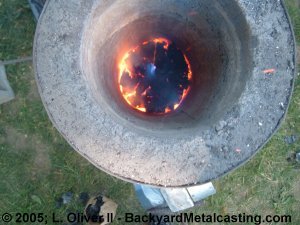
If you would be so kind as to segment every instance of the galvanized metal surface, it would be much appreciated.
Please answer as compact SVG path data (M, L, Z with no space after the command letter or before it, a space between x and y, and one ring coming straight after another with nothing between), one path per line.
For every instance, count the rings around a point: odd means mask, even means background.
M210 183L202 184L204 185L195 186L187 188L187 190L189 193L193 201L193 202L197 202L202 200L210 196L215 194L216 192L216 190L211 182Z
M141 204L145 210L161 209L167 207L173 212L177 212L191 208L196 204L208 197L216 193L216 191L212 183L208 183L206 184L200 185L188 188L177 188L173 189L167 188L154 188L146 185L134 184L137 196Z

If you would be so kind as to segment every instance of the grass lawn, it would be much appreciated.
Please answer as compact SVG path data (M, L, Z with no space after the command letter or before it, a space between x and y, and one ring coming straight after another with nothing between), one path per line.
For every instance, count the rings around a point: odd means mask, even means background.
M17 97L12 101L0 106L0 215L6 212L12 213L23 212L41 212L51 216L54 211L58 217L65 218L67 212L83 211L84 206L79 202L78 197L81 192L87 192L91 195L101 193L113 199L119 205L118 216L122 217L125 211L142 214L143 210L136 199L132 185L105 174L90 164L71 148L52 125L47 116L38 94L31 62L6 66L7 76ZM293 220L292 225L300 225L300 166L293 162L288 162L287 157L294 152L300 151L300 137L294 144L287 144L284 139L291 134L300 136L300 76L298 75L295 84L295 89L287 117L281 128L259 154L254 157L249 163L214 183L217 189L217 194L206 200L204 206L192 210L198 213L236 214L241 213L266 215L285 214L291 215ZM0 61L9 60L32 55L32 47L35 25L27 0L0 0ZM286 0L287 5L294 25L298 44L300 44L300 3L296 0ZM74 194L71 203L60 207L56 207L56 201L63 193L70 192ZM125 224L117 220L112 224ZM5 224L0 219L0 225ZM13 225L18 223L8 223Z

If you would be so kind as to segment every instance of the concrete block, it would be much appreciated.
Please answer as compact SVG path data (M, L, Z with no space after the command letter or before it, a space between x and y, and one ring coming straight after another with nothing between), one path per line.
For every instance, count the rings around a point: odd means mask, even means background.
M14 93L8 82L6 74L4 65L0 62L0 104L6 103L7 102L13 99L14 99Z

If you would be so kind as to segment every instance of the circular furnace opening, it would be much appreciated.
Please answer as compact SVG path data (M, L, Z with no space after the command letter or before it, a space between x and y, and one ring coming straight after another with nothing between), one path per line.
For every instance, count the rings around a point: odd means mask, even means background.
M179 48L177 48L176 44L164 38L156 38L149 41L145 41L140 45L127 51L124 56L118 64L119 70L118 84L122 95L126 103L136 110L152 115L161 115L170 113L176 111L180 106L190 91L190 85L192 81L192 73L189 61Z
M170 7L162 7L156 2L139 3L126 5L126 10L119 10L122 6L123 1L118 1L101 14L96 8L90 19L85 31L82 48L82 65L96 101L110 110L119 122L130 127L141 128L148 131L161 132L191 129L201 129L216 123L227 110L233 107L243 91L251 73L251 65L250 34L247 23L238 5L234 2L225 4L219 3L210 4L205 2L196 5L180 2L174 4ZM136 89L139 82L132 82L133 89L127 90L120 88L120 63L128 56L130 51L142 47L144 42L149 44L144 46L156 49L153 41L158 38L176 44L176 48L181 51L188 69L183 72L187 75L191 71L187 86L184 80L176 101L171 102L167 100L159 107L146 106L145 102L137 98L129 100L130 96L136 96ZM161 83L163 91L168 92L168 83ZM108 21L105 16L109 14L115 16ZM155 65L150 63L148 70L155 69ZM173 93L169 89L169 99ZM163 50L164 43L159 43ZM142 66L147 67L147 62ZM121 69L125 69L124 65Z

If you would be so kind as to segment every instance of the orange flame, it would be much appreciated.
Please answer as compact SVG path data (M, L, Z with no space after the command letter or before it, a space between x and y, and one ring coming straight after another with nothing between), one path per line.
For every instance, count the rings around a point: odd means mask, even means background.
M190 63L185 54L184 56L185 62L187 63L188 67L188 72L187 77L188 75L188 80L191 80L192 78L192 72Z
M132 90L128 90L122 86L121 81L122 77L124 73L128 74L130 78L134 78L134 76L131 71L129 67L127 62L131 54L136 52L139 48L139 46L136 47L131 49L121 58L121 59L118 66L119 71L118 76L118 83L120 90L121 93L127 103L134 108L139 111L143 112L147 112L146 106L142 104L138 104L134 103L137 93L138 83ZM164 112L166 114L176 110L181 104L186 97L190 90L190 86L188 88L183 90L183 93L179 102L180 103L174 104L173 109L169 107L166 108ZM170 41L164 38L156 38L149 41L144 41L141 45L146 45L151 42L162 44L163 44L163 48L167 50L169 48L170 42ZM192 72L190 63L185 54L184 57L185 61L188 67L188 80L192 80ZM146 97L147 92L151 89L150 85L141 95ZM154 55L154 59L153 57L154 62L153 63L155 62L155 52ZM159 113L157 114L161 114L163 113ZM146 58L143 59L146 60Z

